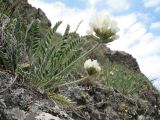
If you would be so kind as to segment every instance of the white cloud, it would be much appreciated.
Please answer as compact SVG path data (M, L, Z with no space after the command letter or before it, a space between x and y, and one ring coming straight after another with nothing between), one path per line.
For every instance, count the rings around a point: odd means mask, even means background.
M155 22L151 24L150 28L153 29L160 29L160 22Z
M160 88L160 79L156 79L156 77L154 81L153 79L153 84L156 88Z
M160 67L159 69L160 64L159 60L160 62L160 56L158 55L151 55L153 56L148 56L140 58L143 59L139 62L141 65L141 69L144 73L148 75L148 77L152 79L152 78L156 77L154 78L159 77L160 77L160 71L159 73ZM152 70L153 71L150 70L151 68Z
M159 12L160 10L160 6L159 8L160 4L160 0L143 0L145 8L146 7L154 8L154 10L155 12Z
M93 7L99 2L103 0L87 0L92 7Z
M106 0L107 7L109 7L109 11L111 8L111 11L119 12L120 11L124 11L129 9L131 5L130 2L130 0Z
M144 0L144 6L147 7L152 7L160 5L160 0Z
M111 47L115 49L119 48L117 49L121 50L126 50L124 51L128 50L130 45L134 44L134 43L139 41L139 37L143 36L143 34L147 31L144 29L144 25L137 21L137 17L136 14L129 14L131 15L121 16L120 16L116 18L118 22L118 26L120 27L120 33L119 31L120 39L112 43L111 42L112 46Z
M160 7L156 7L155 12L160 12Z

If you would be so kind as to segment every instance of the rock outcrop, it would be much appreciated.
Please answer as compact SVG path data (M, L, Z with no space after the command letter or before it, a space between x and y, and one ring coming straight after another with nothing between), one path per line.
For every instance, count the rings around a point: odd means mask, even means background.
M135 71L140 72L140 69L138 64L135 58L131 55L123 51L114 51L109 48L105 46L102 46L103 52L106 57L112 62L120 63L120 64L124 65L130 69L131 69Z
M135 58L131 55L123 51L120 51L112 50L104 44L105 45L101 45L98 50L97 52L100 54L95 53L91 53L90 56L91 59L98 59L99 57L103 57L103 59L109 59L109 61L119 63L117 64L121 64L127 67L127 68L132 70L136 72L141 72L138 64Z
M32 5L28 4L28 0L2 0L5 5L9 7L10 6L14 4L18 1L18 6L17 8L19 12L19 16L24 20L22 21L27 23L25 24L30 24L33 19L39 19L41 21L42 25L50 27L51 26L51 22L49 20L46 16L44 12L39 8L39 9L34 8L36 7L32 7Z
M41 94L38 90L32 87L31 87L23 81L23 79L18 78L17 79L15 75L7 72L1 71L0 72L0 120L72 120L64 111L59 108L54 101L50 100L45 94Z
M69 98L74 102L76 103L77 107L73 110L70 109L68 113L73 119L78 120L159 120L160 116L160 95L157 91L151 90L146 90L136 95L126 95L114 89L105 87L101 84L84 84L83 82L78 85L74 86L70 86L67 88L59 89L59 93L60 93Z

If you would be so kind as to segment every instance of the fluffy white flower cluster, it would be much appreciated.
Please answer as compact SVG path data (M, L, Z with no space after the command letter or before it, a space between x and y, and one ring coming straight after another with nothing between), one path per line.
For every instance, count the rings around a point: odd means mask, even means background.
M86 60L84 64L84 68L87 70L89 75L95 74L96 72L100 72L101 70L101 68L98 62L96 61L98 60L94 60L92 61L91 59L87 59L89 60Z
M111 40L107 42L109 42L119 38L119 36L115 34L119 31L118 25L117 27L117 22L111 19L108 15L104 14L99 14L97 15L91 19L89 26L90 24L90 31L88 31L88 34L93 34L95 31L95 35L100 38L103 39L109 39Z

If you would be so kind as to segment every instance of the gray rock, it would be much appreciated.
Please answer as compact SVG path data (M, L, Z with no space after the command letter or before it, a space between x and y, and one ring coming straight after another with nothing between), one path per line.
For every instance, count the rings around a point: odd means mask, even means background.
M29 85L25 83L21 83L17 81L15 81L9 88L4 91L0 93L0 120L36 120L36 116L42 116L41 113L44 113L50 117L55 118L53 119L58 120L58 118L64 120L72 120L65 111L61 110L54 101L50 100L45 94L41 94L37 89L33 88ZM5 75L5 78L1 75L0 76L0 79L3 81L11 79L11 76L15 77L14 76L14 75L9 74L11 73L3 72L1 70L0 74ZM46 120L50 120L48 119L43 119Z
M14 107L16 108L9 109L7 110L6 108L4 115L5 113L6 119L7 120L24 120L26 118L25 111L23 110L19 110L21 109Z
M158 98L160 98L160 94L155 90L154 89L149 91L145 90L145 94L143 91L140 95L133 95L135 96L120 93L119 91L112 89L107 88L100 84L93 84L88 87L89 86L82 84L84 83L81 83L75 86L69 86L68 89L62 90L65 88L60 88L58 92L62 94L70 99L74 102L78 104L76 105L81 107L77 110L73 110L75 111L69 110L70 112L70 116L76 120L83 120L84 118L88 120L135 120L142 119L141 115L142 116L144 116L145 120L159 120L160 116L159 111L160 102ZM73 112L72 113L71 115L71 111Z

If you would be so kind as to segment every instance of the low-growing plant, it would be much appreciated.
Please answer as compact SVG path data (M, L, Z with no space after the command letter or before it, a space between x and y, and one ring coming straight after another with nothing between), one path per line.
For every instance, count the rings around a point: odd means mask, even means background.
M75 103L73 102L68 98L62 95L55 93L51 92L53 93L49 92L48 91L48 96L57 103L62 106L67 108L75 106Z
M101 37L102 36L97 36L96 39L90 39L90 40L85 37L81 37L77 35L75 34L77 33L70 33L70 27L68 24L64 33L59 39L59 43L55 45L51 45L55 38L56 32L56 31L61 24L62 23L61 21L56 23L54 27L48 30L48 32L44 38L45 39L40 39L39 34L39 24L38 20L35 21L33 21L29 28L28 30L27 28L27 33L29 33L31 40L29 47L30 47L28 51L29 51L30 65L30 71L28 72L31 79L31 83L37 87L42 88L46 90L50 90L58 86L58 84L65 84L65 80L63 80L67 74L69 69L78 61L87 55L99 46L102 42L100 41ZM82 47L89 44L93 45L87 49L85 49ZM107 29L111 30L111 26L105 30L107 33ZM112 34L116 35L116 30ZM111 35L107 38L109 39L112 35ZM83 81L83 78L79 79ZM70 82L73 83L75 82Z
M56 36L59 34L55 33L62 22L60 21L55 24L53 28L48 28L48 32L42 38L40 28L40 20L35 20L25 28L26 27L22 27L22 23L20 19L16 18L10 18L4 14L2 15L7 17L7 23L3 24L2 29L5 36L1 41L5 41L3 45L0 52L3 60L9 61L9 63L4 63L6 69L10 70L25 77L33 86L47 90L47 91L55 88L61 84L65 85L66 79L69 73L68 72L79 60L83 58L98 47L105 42L107 43L113 41L112 35L116 35L117 29L113 31L111 26L106 26L105 31L107 35L109 33L113 33L107 37L103 37L104 33L103 28L96 28L95 32L99 31L98 36L90 35L92 39L89 37L81 37L75 32L71 33L69 24L66 29L63 35ZM81 79L76 81L84 80L87 76ZM59 40L56 44L53 42ZM11 68L7 67L9 64ZM27 59L24 61L25 57ZM3 20L0 22L3 23ZM103 42L100 40L103 39ZM73 81L70 83L74 83ZM106 40L109 39L109 41ZM90 26L93 27L95 26Z
M114 62L115 63L112 63L108 60L106 60L106 64L104 68L102 69L104 69L103 73L104 71L103 79L106 86L111 87L114 89L118 90L124 93L134 94L144 90L150 86L152 86L151 83L149 83L148 79L142 74L134 71L130 69L129 69L123 65L119 64Z

